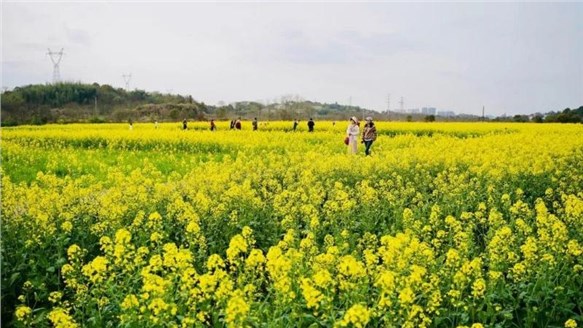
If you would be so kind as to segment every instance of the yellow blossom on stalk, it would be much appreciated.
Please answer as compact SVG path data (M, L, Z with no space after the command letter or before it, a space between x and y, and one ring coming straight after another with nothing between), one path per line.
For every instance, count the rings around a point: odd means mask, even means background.
M62 293L57 291L55 292L51 292L49 295L49 301L54 304L60 301L62 297Z
M567 252L569 255L577 257L583 254L583 247L580 246L577 240L572 239L568 241L567 248Z
M115 242L119 244L125 245L129 243L131 239L131 233L126 229L120 229L116 232L115 237Z
M576 328L578 326L575 320L571 319L568 319L565 323L565 325L564 323L565 328Z
M472 294L474 298L479 298L483 296L486 288L486 285L484 279L480 278L475 281L474 282L472 285Z
M252 237L253 231L250 227L246 226L244 227L243 228L241 233L242 235L245 239L248 239Z
M340 322L340 325L344 327L348 326L352 324L355 327L360 328L365 327L370 320L371 311L364 306L360 304L355 304L349 309L345 313L343 318Z
M171 284L171 282L157 275L148 273L144 271L141 273L143 281L143 285L142 289L146 292L150 292L157 295L163 295Z
M511 270L512 274L513 272L513 277L514 281L519 281L523 279L523 278L526 273L526 266L522 263L518 263L514 265L514 266Z
M221 269L225 267L225 264L220 255L216 254L213 254L208 258L207 263L207 268L208 270L212 270Z
M337 266L338 271L345 276L354 278L365 277L366 273L364 266L361 261L357 261L352 255L348 255L341 257L340 262Z
M49 313L47 317L51 322L55 328L74 328L78 327L78 325L69 314L69 311L65 309L60 307L56 307Z
M324 269L321 269L314 273L312 278L316 285L325 288L333 284L334 280L332 276L328 270Z
M324 296L322 294L318 289L314 287L312 281L307 278L303 278L300 286L302 291L302 295L303 295L306 301L306 306L311 309L317 310L319 306L319 303L323 300Z
M153 232L150 236L150 241L154 242L158 242L162 240L163 239L163 235L161 233L157 232Z
M447 253L446 256L446 266L448 266L452 267L457 265L457 264L460 260L461 259L459 253L456 249L450 248Z
M399 300L401 304L406 305L412 303L415 299L415 294L411 288L407 287L406 287L400 291L399 296Z
M130 294L126 296L121 304L121 308L125 310L138 307L139 306L139 302L137 297L133 294Z
M169 306L163 299L159 298L154 298L148 306L148 309L152 311L155 316L157 316L168 309L170 307Z
M228 301L227 306L225 312L225 319L228 326L240 326L245 319L250 309L250 305L246 301L244 298L244 293L240 290L236 290Z
M83 266L82 273L90 279L93 283L97 283L102 281L105 273L107 269L108 262L106 258L102 256L98 256L88 264Z
M480 323L476 323L472 324L470 328L484 328L482 324Z
M68 233L72 231L73 227L73 225L70 221L66 221L62 223L61 227L63 230L64 231Z
M247 267L255 268L259 266L264 263L265 263L266 260L264 256L262 251L258 249L253 249L249 254L248 258L244 261Z
M229 247L226 252L227 253L227 257L229 261L233 262L237 260L241 253L245 253L247 251L247 247L248 247L247 243L243 236L236 234L231 240L229 244Z
M395 287L395 274L391 271L384 271L379 274L379 275L374 285L384 291L392 291Z
M192 221L190 222L189 222L186 228L187 233L196 234L200 233L200 226L197 222L193 221Z
M30 307L26 306L20 306L16 308L15 315L17 320L19 321L23 321L30 317L32 313L32 309Z
M73 261L79 257L81 253L82 252L80 247L78 245L74 244L67 249L67 254L70 261Z
M99 242L101 246L101 250L107 253L111 253L113 250L113 244L111 240L108 236L104 236L102 237L101 237Z

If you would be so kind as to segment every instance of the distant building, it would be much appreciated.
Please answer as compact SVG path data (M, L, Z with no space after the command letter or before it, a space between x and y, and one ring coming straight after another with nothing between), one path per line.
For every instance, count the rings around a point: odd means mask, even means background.
M451 117L455 116L455 113L452 111L438 111L437 114L438 116L447 117Z
M438 110L434 107L424 107L421 109L421 113L425 115L436 115L437 111Z
M408 109L407 112L413 114L417 114L421 111L417 108L412 108L414 109Z

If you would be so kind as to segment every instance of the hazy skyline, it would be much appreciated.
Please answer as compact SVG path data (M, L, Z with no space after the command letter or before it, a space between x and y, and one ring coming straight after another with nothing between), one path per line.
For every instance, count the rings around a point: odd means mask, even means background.
M65 50L60 72L63 80L126 86L121 74L132 73L131 88L191 95L197 100L210 104L239 101L273 101L285 95L298 95L307 100L348 104L350 96L353 104L379 111L387 109L387 95L391 94L391 110L399 108L400 97L404 98L405 108L435 107L460 113L481 114L482 105L492 115L544 112L583 105L583 3L150 3L17 3L3 2L2 10L2 85L11 89L22 85L51 82L53 67L46 50Z

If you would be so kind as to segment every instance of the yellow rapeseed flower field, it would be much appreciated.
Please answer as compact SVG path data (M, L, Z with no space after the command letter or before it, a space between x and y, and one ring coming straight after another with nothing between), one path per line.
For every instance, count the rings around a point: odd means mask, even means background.
M294 132L291 122L260 122L258 131L252 131L250 122L244 122L242 131L229 130L228 122L218 122L218 131L209 131L208 123L191 123L185 132L179 123L147 124L54 125L2 129L2 324L24 327L261 327L575 327L583 321L583 125L468 123L377 123L378 137L367 157L361 144L356 155L349 155L343 142L346 122L316 122L315 132L308 132L304 121Z

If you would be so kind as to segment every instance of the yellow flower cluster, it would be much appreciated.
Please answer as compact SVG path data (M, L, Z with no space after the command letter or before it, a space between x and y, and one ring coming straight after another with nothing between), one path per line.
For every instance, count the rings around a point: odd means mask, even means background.
M377 123L378 138L372 147L372 156L346 156L340 124L318 122L316 133L292 132L290 122L264 122L258 131L228 131L224 122L219 122L219 131L209 132L204 123L192 124L193 130L183 131L175 124L135 124L132 130L117 124L3 128L2 166L3 270L10 283L2 286L3 295L16 295L5 305L15 324L64 327L88 326L175 327L225 326L306 327L310 326L399 327L459 326L464 327L541 325L577 327L583 290L583 126L481 123ZM549 313L554 314L543 323L539 319Z

